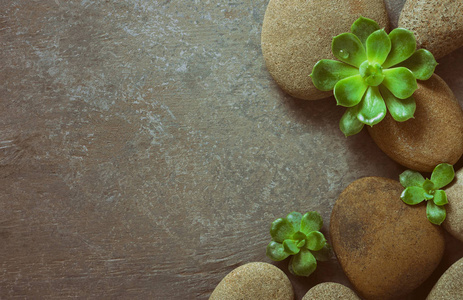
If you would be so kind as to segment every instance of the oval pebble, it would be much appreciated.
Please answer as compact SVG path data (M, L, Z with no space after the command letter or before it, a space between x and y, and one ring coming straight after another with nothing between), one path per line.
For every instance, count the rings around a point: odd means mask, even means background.
M282 89L293 97L309 100L316 100L330 96L333 92L323 92L314 87L309 76L315 63L322 59L335 59L331 52L331 43L334 36L344 32L349 32L353 22L361 16L373 19L383 28L388 28L388 17L383 0L337 0L315 1L285 0L270 0L264 16L261 38L262 51L268 70L276 82Z
M352 290L345 286L341 284L332 282L326 282L317 285L310 289L301 300L331 300L335 299L350 300L361 300Z
M444 188L449 202L445 207L446 208L447 216L443 224L442 224L447 231L459 240L463 241L463 168L456 172L454 182L448 188Z
M460 47L463 46L463 1L459 0L408 0L405 4L399 18L398 26L412 30L415 34L417 41L417 46L428 50L432 52L436 59L440 58Z
M415 118L404 122L396 122L389 114L378 124L368 129L370 135L381 150L391 158L400 164L410 169L423 172L431 172L438 164L443 163L455 164L463 154L463 112L453 93L443 79L434 74L429 80L418 82L418 88L413 95L416 101Z
M463 257L461 259L454 263L441 277L434 286L426 300L454 300L463 299Z
M235 269L225 276L212 293L209 300L228 300L245 299L266 300L270 299L281 300L294 300L294 294L292 286L287 276L278 268L270 264L261 262L253 262L241 266Z
M332 245L335 253L342 268L359 295L366 299L396 299L411 292L426 280L440 262L445 248L445 243L441 228L430 223L427 219L425 205L410 206L403 203L400 197L403 187L398 181L377 177L365 177L357 180L350 184L340 195L334 206L331 217L330 230Z

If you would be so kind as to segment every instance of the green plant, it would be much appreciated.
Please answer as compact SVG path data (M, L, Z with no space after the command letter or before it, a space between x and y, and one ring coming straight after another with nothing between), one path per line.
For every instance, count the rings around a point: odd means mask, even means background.
M407 170L400 174L400 182L405 188L401 195L401 199L407 204L411 205L415 205L425 200L427 201L427 217L430 222L434 224L439 225L446 219L446 211L444 205L448 203L446 192L440 189L449 184L454 179L455 173L452 165L444 163L436 166L431 175L431 179L426 179L419 173L415 171Z
M319 231L323 224L322 218L318 212L312 211L303 215L298 212L292 212L285 218L280 218L274 221L271 226L270 233L272 237L272 241L267 245L266 253L269 258L275 261L281 261L292 255L289 265L289 269L292 274L303 276L308 276L315 271L317 264L317 260L322 261L329 259L330 249L323 234Z
M334 90L334 94L337 104L348 108L340 120L340 129L347 136L354 135L361 131L365 124L372 126L380 122L385 117L388 109L394 120L401 122L405 121L413 117L416 105L412 95L417 88L417 79L426 80L430 78L437 64L432 53L424 49L416 51L416 41L412 32L402 28L396 28L388 34L374 21L360 16L351 26L351 33L343 33L333 38L332 45L332 52L339 61L327 59L322 59L315 64L310 76L315 87L323 91Z

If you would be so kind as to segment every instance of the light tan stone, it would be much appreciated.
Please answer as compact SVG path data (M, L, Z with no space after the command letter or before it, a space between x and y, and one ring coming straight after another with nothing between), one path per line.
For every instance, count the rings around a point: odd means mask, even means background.
M463 258L462 258L456 262L445 272L434 286L426 300L459 300L463 299Z
M463 46L463 1L459 0L408 0L405 4L400 16L398 26L412 30L415 34L418 47L427 49L433 53L436 58L440 58L460 47Z
M447 216L443 224L442 224L447 231L455 237L462 241L463 241L463 169L456 172L454 181L451 186L445 189L448 198L449 204L445 206L447 212Z
M292 96L302 99L315 100L331 96L332 92L322 92L314 87L309 76L315 63L322 59L328 58L335 59L331 52L331 46L332 38L341 33L350 31L350 27L355 20L361 16L373 19L382 27L388 28L388 18L383 0L331 0L323 1L303 0L270 0L264 18L261 38L262 50L268 70L280 87Z
M341 284L332 282L326 282L317 285L310 289L304 296L301 300L361 300L352 290L345 286Z
M278 268L268 263L254 262L240 266L225 276L212 293L209 300L234 300L238 299L261 300L266 300L270 299L279 300L294 300L294 294L292 286L286 275Z
M444 251L445 243L441 228L432 224L427 220L425 204L410 206L403 203L400 197L403 188L399 182L391 179L376 177L366 177L353 182L342 192L335 204L332 212L330 228L332 246L345 273L359 294L366 299L396 299L411 292L426 280L440 262Z
M453 93L444 81L438 76L434 74L428 81L418 81L418 88L413 96L416 101L416 111L413 119L403 122L396 122L388 113L383 121L372 127L368 127L369 134L382 151L394 160L402 165L414 170L424 172L431 172L437 164L444 163L455 164L463 154L463 112Z

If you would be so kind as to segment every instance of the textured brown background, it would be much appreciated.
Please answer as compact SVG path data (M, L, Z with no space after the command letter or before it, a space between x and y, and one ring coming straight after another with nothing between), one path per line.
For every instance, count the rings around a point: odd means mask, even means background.
M332 98L309 102L294 99L281 92L267 72L260 50L260 32L267 1L243 0L211 1L133 0L119 1L9 0L0 3L0 298L60 299L64 297L97 298L205 299L223 277L235 267L251 261L269 262L265 255L265 247L270 238L268 231L271 221L291 211L318 210L324 217L326 234L332 205L342 190L355 179L370 175L396 178L404 169L382 153L365 132L346 140L337 127L343 111ZM441 60L436 72L447 81L463 105L463 48ZM314 284L328 280L349 284L334 259L320 265L318 271L309 279L290 276L299 299ZM415 299L423 299L441 273L462 255L463 244L448 236L446 254L436 273L415 295ZM396 22L403 1L387 1L391 19ZM287 261L275 264L285 270Z

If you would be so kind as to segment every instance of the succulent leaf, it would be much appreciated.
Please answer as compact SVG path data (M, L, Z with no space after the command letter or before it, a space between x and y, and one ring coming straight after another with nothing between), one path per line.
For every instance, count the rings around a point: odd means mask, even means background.
M301 221L301 231L307 235L310 232L314 231L318 231L322 228L323 224L323 222L322 218L318 212L314 211L311 211L306 213L303 217Z
M423 189L428 193L433 191L435 187L433 182L431 181L432 180L426 179L423 184Z
M293 239L296 240L304 240L306 238L306 234L301 231L296 232L293 236ZM302 226L299 226L299 230L300 228Z
M415 205L420 203L425 200L425 190L421 187L413 186L409 186L402 192L401 197L404 203L411 205Z
M320 90L324 91L328 91L333 90L335 85L339 80L355 75L359 73L357 69L345 63L333 60L326 59L322 59L316 63L314 67L311 75L314 86Z
M324 236L321 232L317 231L312 231L307 235L306 244L306 248L310 250L317 251L321 250L325 245L326 244L326 240Z
M362 44L366 46L366 41L369 35L376 31L380 29L379 25L373 20L364 17L360 17L352 24L351 28L351 32L358 37Z
M287 239L283 241L283 245L285 252L291 255L295 255L295 254L299 253L300 249L297 245L298 243L299 242L294 240L288 239Z
M358 68L363 62L367 59L365 49L358 37L351 33L343 33L333 38L332 44L332 51L334 56L343 62Z
M358 117L359 121L367 125L373 126L381 121L386 115L387 111L385 103L379 91L378 87L370 86L367 90L365 94L363 99L359 105L359 110Z
M274 241L271 241L267 246L266 251L266 255L271 259L275 261L280 261L286 259L289 255L290 254L286 253L284 248L282 244Z
M427 201L433 199L434 198L434 194L428 194L426 191L424 195L425 196L425 200Z
M389 37L391 41L391 50L386 60L383 64L383 68L388 68L402 62L410 57L415 52L416 48L416 40L414 36L413 32L403 28L396 28L390 32Z
M400 183L405 187L409 187L413 186L422 187L423 184L425 180L425 178L418 172L410 170L407 170L402 173L399 176Z
M281 243L286 239L291 238L295 232L295 231L292 225L287 219L279 218L273 222L271 226L270 233L274 241Z
M357 117L358 113L358 106L353 107L347 108L340 121L339 126L341 130L347 138L348 135L349 136L354 135L358 133L363 129L364 125Z
M300 229L302 214L298 212L291 212L291 213L287 215L286 219L291 223L296 234Z
M413 117L416 109L416 102L413 97L411 97L404 99L399 99L392 94L384 85L379 85L379 89L384 100L386 104L387 108L394 120L399 122L403 122L408 120Z
M308 276L314 272L317 266L317 263L315 258L312 253L308 250L302 248L300 252L294 256L292 256L289 264L290 268L289 267L290 272L296 275L303 276Z
M391 49L391 40L383 28L374 32L367 38L366 43L366 51L368 62L373 63L377 63L382 65L388 56Z
M405 99L410 97L414 92L417 88L417 83L415 77L412 72L408 69L404 67L398 67L396 68L386 69L382 71L385 76L383 83L391 92L395 96L400 99Z
M428 201L427 203L427 207L426 211L428 220L432 223L436 225L441 225L441 223L445 220L446 216L446 211L444 206L440 206L436 205L433 201Z
M431 52L425 49L419 49L409 58L396 66L405 67L411 71L418 80L426 80L430 78L434 72L435 69L438 64L435 59Z
M338 105L346 107L351 107L356 105L360 102L368 87L368 86L360 75L356 75L341 80L337 82L334 88L334 95L337 101Z
M434 196L433 200L435 204L439 206L444 206L442 205L448 204L448 200L445 191L441 190L436 190Z
M311 251L315 258L319 261L327 261L330 259L331 255L331 247L327 242L324 247L318 251Z
M297 243L297 247L300 248L302 248L304 245L305 247L306 241L304 238L303 240L301 240Z
M431 176L431 180L434 184L434 189L439 189L449 184L454 178L455 174L453 166L449 164L443 163L438 165L437 165L433 171Z

